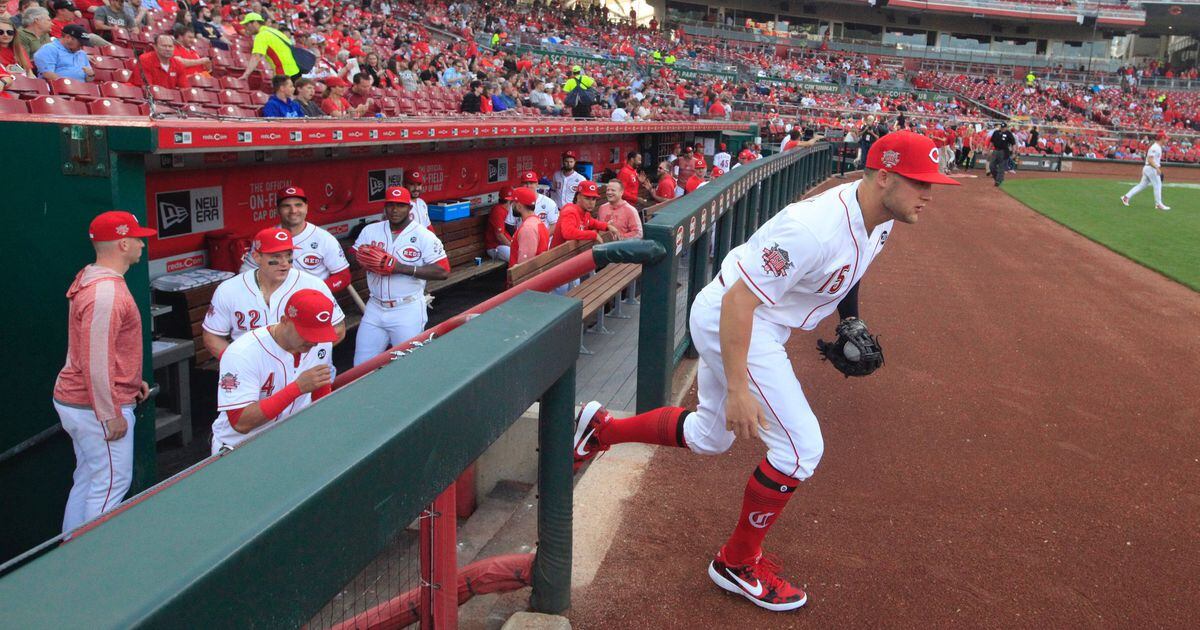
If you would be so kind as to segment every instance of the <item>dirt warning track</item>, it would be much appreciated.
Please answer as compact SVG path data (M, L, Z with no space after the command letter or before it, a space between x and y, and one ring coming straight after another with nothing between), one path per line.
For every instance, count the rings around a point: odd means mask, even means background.
M1200 295L1061 227L993 188L989 180L968 178L960 188L941 189L917 226L899 226L861 288L862 315L883 342L887 364L870 378L848 380L817 360L816 337L832 338L832 317L814 334L797 331L789 342L790 356L824 431L824 462L796 494L766 540L766 550L781 557L784 575L805 586L811 602L796 613L769 613L715 587L704 570L736 520L745 480L765 450L759 441L741 441L726 455L708 458L672 448L657 450L592 585L575 596L570 618L577 628L860 627L1197 627L1200 615Z

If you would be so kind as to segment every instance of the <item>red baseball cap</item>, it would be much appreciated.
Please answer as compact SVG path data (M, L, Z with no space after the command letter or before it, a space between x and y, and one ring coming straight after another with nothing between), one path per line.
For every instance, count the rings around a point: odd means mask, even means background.
M520 177L520 182L525 183L536 183L539 181L539 177L536 172L531 170L523 172Z
M712 170L711 176L714 178L718 177L724 174L724 170L719 167L714 167Z
M297 291L289 298L285 310L286 316L293 324L302 338L311 343L333 342L337 340L338 334L333 324L334 310L334 303L321 292L315 289L302 289Z
M287 230L276 227L262 229L255 235L253 246L256 251L266 254L287 251L291 251L295 249L291 233Z
M389 203L412 204L411 193L407 188L398 186L391 186L386 189L384 202Z
M1160 139L1168 139L1169 137L1166 131L1164 130L1160 130L1157 134L1157 138Z
M278 201L282 202L285 198L296 197L303 199L307 202L307 196L302 188L295 186L291 186L280 191Z
M720 151L725 151L727 147L725 143L720 143L718 146Z
M568 150L563 153L562 156L563 159L570 158L576 159L577 157L576 153L574 151Z
M683 146L685 152L690 152L694 151L694 147L690 144Z
M331 88L336 87L348 87L349 85L345 80L338 76L334 76L323 79L323 81L327 87Z
M594 181L586 180L579 183L575 191L582 196L594 198L599 198L600 196L598 189L598 186Z
M405 183L414 183L423 184L424 182L423 174L418 170L409 170L405 175Z
M527 188L517 188L512 191L512 198L516 202L529 207L533 207L537 201L538 195L534 190Z
M752 151L748 149L743 149L739 154L739 160L751 160L755 159L755 155Z
M872 144L867 156L866 168L889 171L914 180L935 184L952 185L960 185L959 182L940 173L939 150L930 138L908 131L895 131L884 136Z
M701 157L697 156L694 162L694 167L699 170L705 168L706 164L705 160Z
M114 241L129 237L136 238L142 238L156 235L155 229L141 227L133 214L125 211L114 210L102 213L94 218L89 227L89 238L95 242Z
M502 188L499 192L500 198L503 201L513 201L513 188L507 186Z

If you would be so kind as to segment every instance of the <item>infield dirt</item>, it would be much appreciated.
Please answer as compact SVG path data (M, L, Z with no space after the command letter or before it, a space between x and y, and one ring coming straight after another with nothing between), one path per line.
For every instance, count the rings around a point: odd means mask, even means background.
M635 496L625 504L621 524L592 584L575 594L569 617L576 628L997 627L1061 628L1196 627L1200 622L1200 429L1196 400L1200 387L1200 295L1091 242L1021 205L981 178L936 191L935 202L916 226L900 226L863 282L861 315L882 338L887 364L870 378L847 380L816 358L815 339L833 337L833 317L812 334L796 330L787 346L795 369L822 424L827 450L815 476L804 483L770 533L765 548L783 561L783 574L806 588L811 602L795 613L770 613L717 589L704 570L736 520L745 481L765 451L758 440L740 441L723 456L703 457L678 449L657 448Z

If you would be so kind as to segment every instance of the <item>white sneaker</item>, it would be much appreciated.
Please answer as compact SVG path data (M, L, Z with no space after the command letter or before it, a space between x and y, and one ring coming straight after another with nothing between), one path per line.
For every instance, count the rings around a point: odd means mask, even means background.
M1168 206L1161 204L1156 204L1156 209L1163 211L1169 211L1171 208Z
M1127 207L1129 206L1129 201L1128 197L1124 196L1123 195L1120 199L1122 204Z

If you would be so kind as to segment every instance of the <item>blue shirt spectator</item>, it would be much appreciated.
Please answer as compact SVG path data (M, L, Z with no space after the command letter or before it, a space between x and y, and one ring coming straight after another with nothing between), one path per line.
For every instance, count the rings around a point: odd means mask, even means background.
M93 74L88 56L82 49L82 41L67 32L74 33L83 29L77 25L68 25L63 32L63 36L41 47L34 55L34 62L38 70L38 77L49 80L65 78L86 82Z
M263 107L263 116L273 118L299 118L304 117L302 106L298 101L290 98L285 101L277 96L272 95Z
M459 87L462 83L464 79L463 75L452 65L445 68L442 72L440 79L441 85L452 87Z

